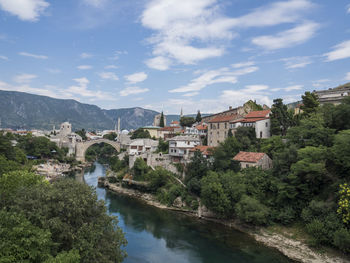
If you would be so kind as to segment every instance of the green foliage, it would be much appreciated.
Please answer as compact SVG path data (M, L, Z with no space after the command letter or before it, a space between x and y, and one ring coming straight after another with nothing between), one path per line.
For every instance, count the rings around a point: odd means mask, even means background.
M44 263L79 263L80 261L80 256L78 250L74 249L73 249L69 251L68 252L64 251L58 254L55 258L51 258L45 261Z
M223 216L229 214L232 210L231 203L229 199L225 193L224 189L220 181L218 174L214 172L210 172L208 176L204 177L201 181L201 198L204 205L219 215Z
M345 177L350 176L350 130L346 130L339 132L340 133L335 136L334 144L331 150L332 150L334 163L335 163L336 167L337 174L342 177Z
M248 101L244 104L244 106L248 106L254 111L264 110L263 109L263 107L259 104L255 103L257 102L255 101L250 100Z
M309 116L314 113L316 113L317 110L319 106L319 103L318 98L316 93L312 92L312 93L307 91L306 93L305 91L305 95L302 95L302 101L303 103L300 108L303 110L303 115Z
M214 170L219 171L225 171L230 169L236 171L240 170L239 169L239 164L235 161L233 159L234 156L239 152L240 148L240 144L236 138L234 137L228 137L224 142L219 144L219 146L215 148L213 152L214 162L213 164Z
M167 141L165 141L161 138L159 138L158 149L157 147L157 152L161 152L162 153L167 154L169 150L169 142Z
M161 113L160 122L159 126L162 127L166 126L165 125L164 118L163 110Z
M150 182L149 187L154 191L164 186L170 181L171 174L172 173L168 171L161 167L156 167L156 169L154 170L149 171L149 172L146 177L146 180Z
M265 225L269 223L269 215L270 211L269 208L259 202L259 201L252 197L245 195L241 198L241 199L235 206L235 212L239 218L245 222L254 224L255 225Z
M115 141L118 135L114 132L108 134L106 134L102 137L104 138L112 141Z
M7 173L11 171L18 170L21 168L20 164L18 162L10 160L9 160L5 157L6 156L0 155L0 176L5 173Z
M255 151L257 150L255 144L256 146L257 140L255 130L255 128L251 127L238 127L235 133L235 136L240 145L240 150L245 151Z
M341 228L334 233L333 244L337 247L342 251L346 253L346 252L350 252L350 233L348 229L344 228Z
M0 210L0 263L32 262L41 262L50 257L50 249L53 245L50 231L46 229L42 229L34 225L22 214L14 212L8 212L4 210Z
M75 131L75 133L76 133L83 138L81 139L85 141L87 140L86 132L84 128L83 129Z
M52 256L61 252L75 249L79 251L82 262L121 262L125 255L121 247L126 244L122 231L117 225L117 219L108 215L103 202L97 200L96 194L92 188L84 184L79 183L73 180L65 179L56 182L52 184L36 185L17 191L12 203L9 207L10 211L21 213L34 225L51 233L51 238L54 244L51 248Z
M283 151L286 146L284 142L283 144L282 137L280 136L271 136L270 138L262 140L261 143L261 151L266 153L270 158L274 159L275 156L279 153Z
M198 110L195 121L198 123L200 123L202 120L201 114L199 110Z
M131 138L131 139L146 138L151 138L149 131L142 129L144 128L140 128L136 130L132 133Z
M206 158L204 158L200 151L196 151L191 159L191 161L186 167L186 172L185 183L190 191L195 194L199 196L201 191L201 186L200 181L202 177L206 176L209 170L209 164Z
M133 177L134 180L139 181L143 181L147 178L145 177L148 172L150 168L148 167L146 162L141 158L137 158L134 163L134 165L132 169Z
M181 117L180 121L180 125L183 127L190 127L195 123L195 119L192 117L188 117L185 116Z
M274 135L286 135L287 130L291 125L292 116L290 112L288 112L287 106L284 104L282 99L276 99L274 100L273 101L273 105L272 105L270 118L271 122L271 134Z

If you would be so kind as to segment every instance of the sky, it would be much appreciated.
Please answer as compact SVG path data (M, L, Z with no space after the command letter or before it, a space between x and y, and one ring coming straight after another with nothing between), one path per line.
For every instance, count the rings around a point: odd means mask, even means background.
M276 1L256 0L111 0L0 0L0 89L25 92L64 99L74 99L83 103L94 104L105 109L125 108L138 106L177 115L183 107L184 114L196 113L198 109L203 113L213 113L241 105L249 99L270 106L275 98L283 98L285 103L297 101L304 92L332 88L350 81L350 0L282 0Z

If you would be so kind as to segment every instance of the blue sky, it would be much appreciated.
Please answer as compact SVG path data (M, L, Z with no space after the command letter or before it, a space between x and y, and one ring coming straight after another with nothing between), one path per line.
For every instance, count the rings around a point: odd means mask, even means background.
M139 106L169 113L179 113L182 107L185 113L222 111L230 106L239 106L251 98L262 104L271 105L273 99L280 97L289 102L299 100L303 92L333 87L350 81L350 0L282 0L278 1L256 0L132 0L77 0L73 1L51 0L0 0L0 89L20 91L60 98L71 98L85 103L94 104L107 109Z

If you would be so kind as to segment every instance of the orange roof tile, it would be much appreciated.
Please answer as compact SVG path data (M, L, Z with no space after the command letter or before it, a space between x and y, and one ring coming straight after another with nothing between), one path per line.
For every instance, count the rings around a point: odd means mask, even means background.
M208 126L207 125L199 124L201 125L197 125L196 128L198 130L207 130Z
M198 150L203 154L207 155L211 155L211 151L209 151L215 147L206 146L202 145L197 145L197 146L191 149L190 148L190 152L194 152Z
M220 115L215 117L208 122L210 123L224 122L228 122L233 120L237 118L238 117L237 114L232 114L234 115L223 115L225 116Z
M253 111L249 113L244 117L246 118L263 118L267 116L271 111L269 110L262 110L260 111Z
M242 162L248 162L255 163L262 159L265 154L266 153L250 152L245 152L241 151L232 159L234 160Z
M159 131L173 131L175 130L173 129L177 127L170 127L166 126L167 127L160 128Z
M179 124L179 121L172 121L171 124Z

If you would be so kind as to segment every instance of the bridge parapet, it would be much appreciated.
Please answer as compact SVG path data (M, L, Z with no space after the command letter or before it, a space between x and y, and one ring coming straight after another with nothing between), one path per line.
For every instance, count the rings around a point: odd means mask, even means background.
M85 154L87 149L91 146L95 144L104 143L108 144L115 148L119 153L120 151L120 143L115 141L107 140L109 139L105 139L101 138L103 139L99 139L81 142L77 142L76 145L75 156L77 161L85 162Z

